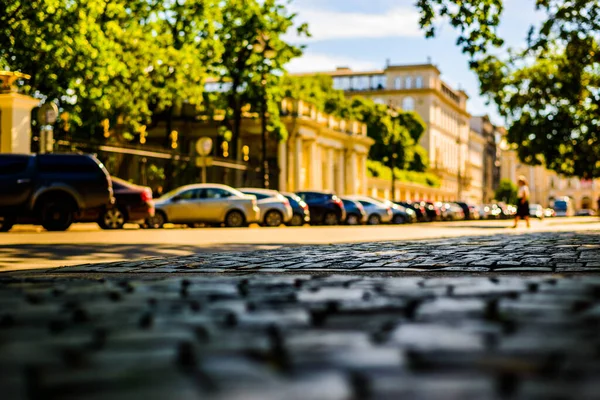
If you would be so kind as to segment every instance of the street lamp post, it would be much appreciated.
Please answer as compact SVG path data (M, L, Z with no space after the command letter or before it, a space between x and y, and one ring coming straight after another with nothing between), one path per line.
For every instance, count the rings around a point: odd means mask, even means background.
M261 169L263 184L263 188L268 189L270 185L269 180L269 167L267 157L267 91L266 68L267 64L266 61L275 57L275 51L270 44L270 39L266 34L261 34L254 45L255 52L262 54L263 64L261 71L261 86L262 90L261 113L261 140L262 144L261 155Z
M455 142L458 146L458 159L457 178L458 190L457 197L457 201L461 201L462 193L461 171L462 155L461 146L461 142L460 138Z

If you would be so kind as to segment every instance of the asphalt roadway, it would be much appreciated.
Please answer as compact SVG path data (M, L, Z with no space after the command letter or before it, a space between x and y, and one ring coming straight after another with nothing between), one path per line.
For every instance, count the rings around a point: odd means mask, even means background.
M390 241L402 241L466 236L478 236L502 234L519 234L541 232L575 232L600 230L600 221L597 217L550 218L542 221L533 220L531 229L527 229L522 221L519 228L512 229L512 221L464 221L394 226L374 226L298 227L263 228L256 226L237 229L215 228L182 228L174 227L157 230L144 230L132 225L118 231L105 231L98 228L96 224L75 224L67 232L46 232L41 227L29 226L17 226L9 233L0 233L0 271L21 270L126 260L136 260L152 257L189 255L209 251L243 251L259 249L275 249L292 245Z

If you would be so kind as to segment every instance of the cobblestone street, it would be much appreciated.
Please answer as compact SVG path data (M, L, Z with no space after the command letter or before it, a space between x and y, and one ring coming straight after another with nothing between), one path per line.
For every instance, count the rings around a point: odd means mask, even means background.
M600 395L600 232L590 232L446 239L425 241L304 246L238 253L204 253L200 255L0 274L0 391L3 399L345 399L599 399Z

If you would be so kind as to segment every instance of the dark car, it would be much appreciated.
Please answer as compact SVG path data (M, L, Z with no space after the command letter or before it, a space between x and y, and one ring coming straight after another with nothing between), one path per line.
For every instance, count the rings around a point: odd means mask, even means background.
M316 224L334 225L342 223L346 218L346 212L342 202L335 194L327 192L311 191L304 191L296 193L309 207L311 219L311 223Z
M473 214L472 216L471 210L468 204L464 202L455 202L454 204L458 205L463 211L464 215L464 219L469 220L470 220L474 219Z
M345 223L348 225L355 225L366 224L368 216L364 208L358 201L344 198L342 200L344 207L346 211L346 218Z
M433 203L424 201L420 201L422 202L416 202L415 201L414 206L419 206L423 207L427 216L427 220L430 221L438 221L442 220L442 213L441 209L437 208Z
M288 223L289 226L301 226L306 223L310 223L310 213L308 205L303 201L300 197L293 193L280 193L287 198L293 211L293 215L291 220Z
M116 201L115 207L106 209L98 221L99 226L103 229L121 229L126 222L143 223L149 217L154 216L155 210L152 198L152 190L148 187L136 185L115 177L111 177L114 194Z
M400 205L415 212L416 216L418 222L424 222L428 221L428 218L424 207L419 204L418 206L407 202L401 201L400 202L396 202L396 204Z
M46 229L52 231L64 231L74 222L96 222L99 218L114 202L112 184L108 173L103 165L94 156L77 154L54 154L30 155L0 154L0 227L0 231L8 231L16 223L27 223L40 224Z

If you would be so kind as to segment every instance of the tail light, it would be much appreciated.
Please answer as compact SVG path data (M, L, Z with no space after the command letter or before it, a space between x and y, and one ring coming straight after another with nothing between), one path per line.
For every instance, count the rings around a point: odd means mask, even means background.
M303 201L302 201L299 203L300 205L305 211L309 209L308 205Z
M142 202L148 202L152 200L152 192L150 188L145 188L140 194L140 195Z
M337 197L338 196L333 196L332 199L333 202L342 208L343 208L343 204L342 200Z

